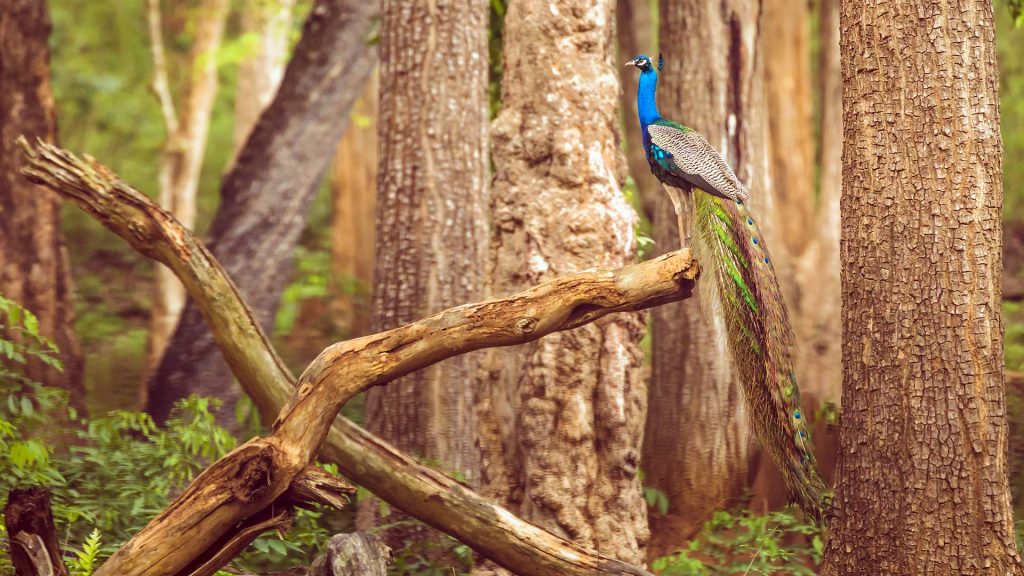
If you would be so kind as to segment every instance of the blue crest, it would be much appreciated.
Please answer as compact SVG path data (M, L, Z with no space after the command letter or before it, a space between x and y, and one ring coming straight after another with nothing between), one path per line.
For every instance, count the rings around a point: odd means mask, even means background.
M663 55L659 52L657 70L660 72L662 70L664 63Z

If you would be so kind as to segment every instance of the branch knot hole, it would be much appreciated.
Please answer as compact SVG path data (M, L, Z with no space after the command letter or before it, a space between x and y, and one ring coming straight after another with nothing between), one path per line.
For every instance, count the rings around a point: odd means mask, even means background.
M533 333L537 327L538 321L536 318L530 317L522 317L515 321L515 330L518 335L527 335Z

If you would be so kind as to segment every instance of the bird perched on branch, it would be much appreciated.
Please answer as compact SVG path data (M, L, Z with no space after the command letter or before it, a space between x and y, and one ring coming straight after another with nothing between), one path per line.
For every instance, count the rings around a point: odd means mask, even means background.
M680 224L680 236L682 247L689 247L691 224L693 231L693 250L703 269L700 280L702 300L710 313L724 316L729 348L742 384L755 433L782 473L788 487L806 513L820 519L828 505L828 491L817 470L793 369L794 338L765 241L745 203L750 193L718 152L700 133L659 116L656 100L657 81L664 62L659 54L657 70L648 56L639 56L625 64L641 70L637 100L644 147L652 172L663 184L672 201Z

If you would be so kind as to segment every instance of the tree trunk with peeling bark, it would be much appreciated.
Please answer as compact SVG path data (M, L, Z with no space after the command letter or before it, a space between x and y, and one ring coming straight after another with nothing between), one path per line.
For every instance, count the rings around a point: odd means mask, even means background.
M376 50L366 44L366 36L379 9L379 3L363 0L317 0L310 12L277 95L257 123L221 187L221 202L208 234L211 249L231 275L264 330L269 329L292 266L292 257L321 177L348 122L349 112L376 60ZM221 398L227 407L218 418L221 425L237 425L230 408L241 395L197 306L189 303L149 387L148 410L159 422L166 418L175 401L194 393Z
M736 503L745 491L754 453L753 437L739 382L735 381L724 333L724 320L703 312L699 297L653 310L650 410L646 425L643 466L646 484L664 492L669 500L668 514L651 514L652 556L668 553L683 545L700 527L713 511ZM775 256L774 246L782 244L771 223L771 202L762 61L759 32L760 3L754 0L730 0L720 6L694 1L660 4L660 42L665 59L659 90L661 112L666 116L703 133L751 189L753 210L759 214ZM661 252L678 246L677 222L665 193L661 193L655 220L655 240Z
M619 189L625 164L616 143L618 71L614 62L614 4L611 0L526 1L510 3L504 22L505 53L501 111L492 126L494 158L492 265L489 276L491 296L503 296L544 279L597 266L617 266L635 259L633 229L636 216ZM484 491L527 519L559 535L600 549L602 553L631 562L643 562L648 532L638 472L641 435L647 399L639 346L644 329L640 315L620 315L572 332L560 333L518 350L493 353L486 361L481 403Z
M73 290L68 257L60 227L60 201L56 195L29 182L18 171L24 163L14 141L20 136L52 142L56 140L54 105L51 94L48 46L51 24L45 0L6 0L0 4L0 87L0 186L0 295L20 304L38 316L40 333L58 345L64 369L62 373L32 358L26 366L26 375L36 381L68 390L71 405L84 415L85 399L82 358L74 331Z
M486 0L454 0L430 4L388 0L384 1L380 72L379 153L376 253L372 332L383 331L457 304L481 298L488 243L488 97L487 26L489 11ZM471 485L478 484L479 468L473 389L465 384L476 379L477 355L465 355L446 361L367 393L366 427L411 455L464 478ZM401 546L419 530L402 527L388 531L388 545ZM361 508L362 523L370 524L378 506L369 500Z
M184 226L191 228L195 223L199 177L204 155L211 114L218 87L216 53L221 43L230 0L201 0L195 19L195 34L185 69L187 74L180 117L175 109L169 87L168 72L164 59L159 1L150 0L149 9L151 40L156 74L154 85L161 102L167 133L159 171L160 201ZM155 368L174 330L185 304L185 289L166 267L158 266L156 276L151 316L151 327L147 350L148 366Z
M838 485L822 575L862 574L867 565L876 574L1022 574L1015 545L1007 468L1007 440L1000 291L1001 261L1002 151L992 2L982 1L920 0L895 4L884 0L860 0L841 3L844 127L842 215L842 253L844 398Z

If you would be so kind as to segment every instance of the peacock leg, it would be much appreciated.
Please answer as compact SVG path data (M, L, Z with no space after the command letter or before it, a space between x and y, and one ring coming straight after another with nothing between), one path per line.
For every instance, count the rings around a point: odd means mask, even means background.
M689 198L683 198L682 191L674 187L666 186L664 188L672 202L677 219L680 244L680 249L688 249L690 245L690 234L689 225L691 212Z

